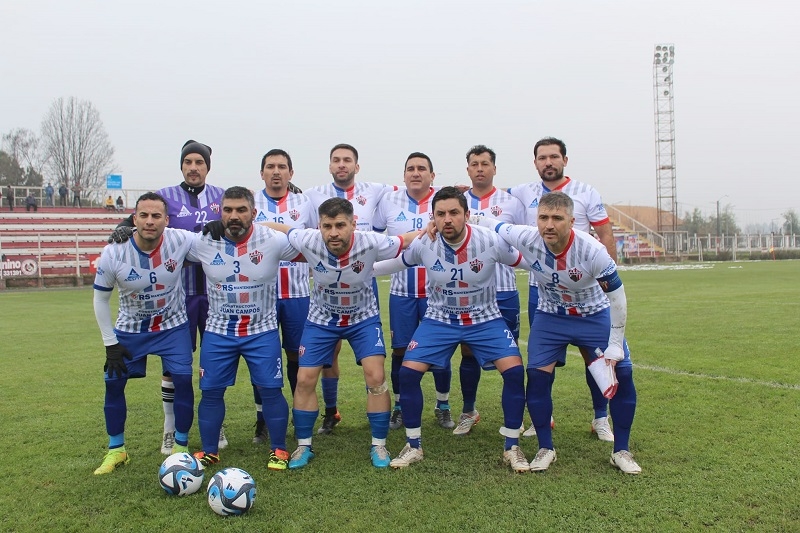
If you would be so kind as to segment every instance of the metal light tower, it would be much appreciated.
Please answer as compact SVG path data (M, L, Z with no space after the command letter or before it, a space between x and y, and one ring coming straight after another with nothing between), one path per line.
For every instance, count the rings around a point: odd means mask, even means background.
M653 66L655 121L656 172L657 184L657 210L658 214L657 231L660 233L677 231L678 218L677 213L676 178L675 131L673 84L674 44L662 44L655 46ZM665 236L669 242L674 242L674 233L672 237Z

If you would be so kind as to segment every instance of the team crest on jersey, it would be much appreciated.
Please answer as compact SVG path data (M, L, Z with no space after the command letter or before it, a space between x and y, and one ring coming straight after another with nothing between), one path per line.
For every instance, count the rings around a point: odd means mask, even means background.
M360 261L357 261L352 264L352 270L357 274L363 271L364 267L364 263Z
M318 263L314 268L315 271L322 273L326 273L328 272L327 270L322 263L323 262L318 262Z
M583 275L583 274L580 270L576 268L573 268L568 271L569 278L575 282L579 282Z
M498 217L502 214L503 210L500 206L495 205L490 208L490 212L494 215L492 216Z
M204 368L200 367L199 370L199 376L201 380L204 376L205 372Z
M103 271L105 270L100 267L97 268L97 273L99 276L103 276L105 272Z
M358 204L362 206L366 205L368 199L361 195L359 195L359 196L355 198L355 200Z
M217 253L215 257L210 264L213 266L219 266L227 264L225 262L219 253Z
M301 357L304 355L306 349L304 345L300 345L298 351L298 356Z
M258 265L261 261L263 258L263 254L259 251L258 250L251 252L249 255L250 259L253 264Z
M297 221L300 217L300 213L296 210L292 209L289 213L290 218L294 221Z
M418 342L412 339L409 343L407 348L407 352L408 351L412 350L418 346Z
M529 208L538 208L539 203L538 200L539 199L534 199L529 206Z
M165 263L165 267L167 271L171 273L174 272L177 267L177 263L174 259L170 259Z
M187 209L185 205L183 205L177 216L179 218L190 216L191 216L191 212Z
M217 203L213 203L209 206L211 210L211 211L218 214L220 213L220 205Z
M136 281L141 279L141 275L139 275L137 271L133 268L132 268L128 276L125 281Z
M537 260L531 265L531 269L537 272L543 272L543 270L541 266L540 265L538 260Z
M444 272L445 268L441 265L440 261L437 259L433 266L432 265L431 270L438 272Z
M255 221L256 222L263 222L268 220L268 218L264 213L263 211L259 211L259 213L256 218Z
M403 211L396 217L395 221L397 222L401 222L406 221L408 220Z
M470 268L473 272L478 273L482 270L483 266L483 262L477 259L476 259L470 262Z

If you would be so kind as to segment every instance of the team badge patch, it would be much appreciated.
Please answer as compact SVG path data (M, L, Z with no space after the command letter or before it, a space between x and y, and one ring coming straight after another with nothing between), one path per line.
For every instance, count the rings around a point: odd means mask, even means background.
M249 254L250 259L253 264L258 265L261 261L263 259L263 255L260 251L256 250Z
M217 203L213 203L210 205L210 209L215 213L220 213L220 205Z
M575 282L576 282L580 281L583 275L583 274L579 269L575 268L568 270L568 272L569 278Z
M300 345L298 351L298 356L301 357L304 355L305 351L305 347L304 345Z
M470 262L470 268L473 272L478 273L482 270L483 266L483 262L477 259L476 259Z
M173 259L170 259L165 263L165 267L167 271L171 273L174 272L177 266L177 262Z
M355 198L356 201L359 205L364 206L367 202L367 198L361 195Z
M412 339L409 343L407 349L408 351L412 350L418 346L418 342Z
M490 210L493 215L493 216L498 217L502 214L503 210L500 206L495 205L490 208Z
M363 271L364 267L364 263L360 261L355 261L357 262L353 263L351 267L353 271L357 274Z
M296 221L299 219L300 215L300 214L297 210L293 210L289 212L289 214L290 218L294 221Z

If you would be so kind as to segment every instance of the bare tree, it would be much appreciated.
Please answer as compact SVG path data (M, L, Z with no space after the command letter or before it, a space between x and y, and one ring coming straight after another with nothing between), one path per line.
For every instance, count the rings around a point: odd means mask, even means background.
M40 138L32 131L24 128L17 128L2 136L3 149L10 155L23 167L31 170L38 174L42 174L46 161L46 157L41 148Z
M113 159L114 149L109 140L98 111L90 101L85 101L70 97L55 100L46 114L41 127L41 145L46 158L45 165L57 183L65 183L68 188L78 188L88 192L105 187L104 180L107 174L113 171L114 165Z

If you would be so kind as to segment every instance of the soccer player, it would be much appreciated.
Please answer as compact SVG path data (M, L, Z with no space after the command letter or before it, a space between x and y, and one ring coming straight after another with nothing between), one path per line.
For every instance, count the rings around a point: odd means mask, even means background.
M352 204L344 198L330 198L319 206L319 229L291 229L285 225L267 224L288 234L290 243L302 254L314 271L314 282L308 318L305 323L299 353L299 372L292 413L298 445L291 457L289 469L303 468L315 455L312 448L312 430L319 413L316 385L323 366L332 362L334 346L343 339L348 341L364 373L367 396L367 414L372 436L370 453L372 464L379 469L389 467L390 457L385 445L389 429L390 403L384 369L385 349L379 312L373 286L373 265L375 261L396 257L418 233L412 232L395 237L369 232L357 231Z
M273 222L285 224L293 228L317 228L317 212L306 195L291 192L290 187L293 170L292 159L286 151L279 149L272 149L261 158L261 177L265 184L264 190L255 195L256 223ZM309 279L308 264L284 261L280 265L277 283L277 320L281 330L282 344L287 359L286 372L293 395L296 387L298 367L298 351L304 323L309 310ZM263 409L258 387L253 385L256 408L256 427L253 443L263 443L268 439L266 426L263 415Z
M511 223L524 223L526 214L521 202L506 191L497 189L493 183L496 172L496 153L484 145L475 145L466 153L467 171L472 186L465 194L470 212L474 215L485 216ZM478 386L482 369L473 356L468 345L461 344L462 359L459 370L464 405L457 425L453 431L454 435L466 435L481 418L475 407ZM520 305L514 269L499 262L496 266L496 286L498 307L515 340L519 338L520 322Z
M432 201L435 227L440 235L432 240L427 236L413 242L398 260L376 265L376 272L381 274L404 267L422 265L427 271L431 286L426 313L408 346L400 372L402 410L406 429L407 444L389 466L402 469L423 459L421 436L422 393L420 383L423 374L431 367L445 367L459 344L466 343L481 367L487 370L497 368L503 377L502 405L504 414L504 426L500 430L505 439L503 459L515 472L529 472L529 465L518 445L524 407L524 371L518 345L499 310L496 295L496 263L517 266L522 260L521 253L506 245L490 231L466 224L469 213L466 198L455 187L444 187L435 194Z
M263 404L263 413L270 440L271 452L267 467L271 470L286 470L289 457L285 442L288 423L288 405L281 391L283 384L283 365L277 329L276 308L276 284L280 262L300 259L283 234L253 223L256 213L254 195L245 187L231 187L223 193L221 222L224 227L224 239L215 240L211 235L196 239L190 257L202 264L208 282L209 314L200 354L200 387L202 395L198 408L198 420L203 450L194 454L204 466L219 463L218 436L225 414L224 395L227 387L234 385L240 354L248 365L252 382L258 387Z
M610 402L616 433L610 463L629 475L642 472L629 450L629 439L637 402L629 350L624 338L627 314L626 296L613 259L604 246L587 233L574 229L573 200L563 192L551 192L542 196L538 203L537 228L480 220L481 225L495 225L495 231L508 243L521 251L538 283L538 307L530 331L527 371L528 380L527 401L539 443L539 450L530 465L532 471L545 471L556 459L550 424L552 412L552 386L555 376L555 367L565 365L567 345L573 344L592 354L592 363L598 357L596 349L604 353L605 363L614 366L619 387Z
M534 147L534 164L541 178L540 182L530 183L508 189L509 193L521 200L528 212L528 224L535 226L538 214L538 203L541 196L552 191L560 191L570 196L574 203L575 228L585 232L594 231L612 259L616 260L616 246L611 224L600 195L592 186L572 179L564 175L568 160L566 147L563 141L552 137L545 137L537 142ZM586 365L585 378L591 394L594 412L594 417L591 424L591 430L600 440L614 442L614 435L608 421L608 401L599 390L587 367L594 358L594 353L581 349L581 354ZM528 305L529 323L532 323L537 307L538 291L536 287L535 276L531 273L529 284L529 300ZM533 425L523 435L532 436L536 433Z
M329 169L334 182L309 189L304 192L311 200L317 210L323 202L330 198L345 198L353 204L356 229L362 231L369 231L373 229L372 221L375 209L384 194L397 188L392 186L378 183L356 182L355 177L360 169L358 162L358 151L350 144L338 144L331 149L329 157ZM338 355L342 343L338 343L334 349L333 360L323 369L321 382L325 411L322 424L317 434L329 434L341 420L341 415L338 410L338 382L339 378ZM373 286L377 302L378 295L377 283L373 279Z
M399 372L407 346L415 329L424 316L427 305L427 275L424 267L416 267L392 274L389 301L392 357L391 362L391 378L394 403L390 421L390 429L398 429L403 426L400 398ZM425 229L432 218L431 202L434 192L432 185L435 175L430 157L420 152L414 152L407 157L404 173L405 190L393 191L385 194L375 210L373 226L378 231L386 230L389 235L398 235L410 231ZM449 429L454 428L449 403L451 371L449 367L432 369L437 399L434 414L440 426Z
M192 238L180 231L168 229L167 201L157 193L146 193L137 200L133 220L137 231L129 242L106 245L100 259L94 283L94 311L106 348L105 381L105 418L109 441L109 450L100 466L93 473L97 475L111 473L116 467L130 462L125 448L124 429L127 411L124 391L129 378L144 377L146 372L146 356L153 353L162 357L162 369L170 372L174 386L175 440L173 451L188 451L188 433L193 420L192 353L182 282L182 266L192 244ZM116 325L112 326L110 304L111 292L116 285L119 293L119 309Z

